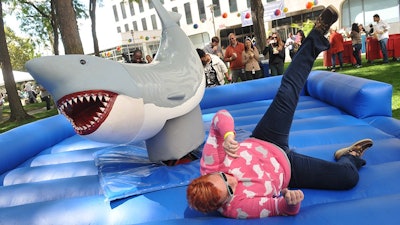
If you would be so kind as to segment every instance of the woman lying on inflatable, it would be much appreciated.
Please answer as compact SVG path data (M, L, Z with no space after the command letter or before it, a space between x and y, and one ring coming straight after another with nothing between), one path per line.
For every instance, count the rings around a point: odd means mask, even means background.
M251 137L240 143L235 140L234 123L232 116L225 110L219 111L213 118L208 139L203 150L201 161L201 172L202 176L192 181L188 187L187 194L189 205L198 211L207 212L218 210L226 217L239 218L257 218L282 215L294 215L298 213L304 196L302 190L289 190L288 187L297 188L331 189L342 190L351 189L358 183L359 177L358 171L366 162L361 157L366 149L372 146L372 140L368 139L361 140L349 147L338 150L334 155L337 162L331 162L303 155L290 150L288 146L288 136L300 93L306 81L316 57L323 51L329 49L329 42L324 36L338 17L337 11L333 6L329 6L319 16L313 29L305 40L297 55L283 75L282 82L277 94L269 108L257 125L253 132Z

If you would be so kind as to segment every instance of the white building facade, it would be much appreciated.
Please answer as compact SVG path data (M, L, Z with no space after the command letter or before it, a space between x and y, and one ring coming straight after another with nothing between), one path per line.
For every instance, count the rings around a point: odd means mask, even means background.
M353 22L363 24L368 30L368 25L373 23L373 15L377 14L391 26L390 33L400 33L400 13L399 0L316 0L312 1L302 0L262 0L265 10L264 18L267 35L273 31L277 31L285 40L289 32L295 33L299 28L292 25L296 24L300 26L308 20L313 21L326 6L333 4L339 11L339 19L335 25L339 28L349 28ZM247 23L250 15L250 0L160 0L167 10L180 13L182 17L178 23L192 41L195 47L204 47L214 35L220 37L222 47L226 47L228 43L227 35L233 31L241 41L246 37L254 37L253 26ZM116 51L112 49L105 50L106 54L101 55L121 61L120 52L130 53L136 48L142 49L145 54L151 55L156 53L161 31L161 23L150 0L141 0L137 3L132 1L122 0L112 0L110 5L115 21L115 32L121 34L121 43L116 43Z

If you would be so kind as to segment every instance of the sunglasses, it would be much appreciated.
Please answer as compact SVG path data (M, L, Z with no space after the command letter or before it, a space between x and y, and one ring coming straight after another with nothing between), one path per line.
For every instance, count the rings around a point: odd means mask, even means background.
M224 182L227 188L228 193L231 198L233 196L233 192L232 187L228 184L228 180L225 173L221 172L218 172L219 176L220 175Z
M277 39L277 37L272 37L273 39Z

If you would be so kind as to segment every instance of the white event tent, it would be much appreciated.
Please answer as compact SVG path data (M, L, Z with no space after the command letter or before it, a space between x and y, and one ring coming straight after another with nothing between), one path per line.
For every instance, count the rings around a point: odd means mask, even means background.
M15 71L13 71L14 78L16 83L21 82L27 81L31 81L35 79L27 72ZM2 71L0 69L0 86L4 86L4 82L3 75Z

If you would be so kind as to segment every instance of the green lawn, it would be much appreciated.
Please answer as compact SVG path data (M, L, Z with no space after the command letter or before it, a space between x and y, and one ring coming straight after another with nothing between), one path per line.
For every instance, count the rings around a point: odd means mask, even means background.
M10 109L8 103L7 103L3 105L2 118L3 120L0 119L0 133L2 133L16 127L41 119L52 116L58 114L58 111L54 108L53 104L51 109L46 111L45 106L46 108L46 104L45 102L42 102L38 103L28 104L24 106L23 106L26 112L34 117L31 118L22 122L8 122L7 119L9 118L10 114Z
M381 60L377 60L372 64L363 59L363 67L359 68L358 69L349 64L345 64L344 67L339 73L366 78L383 82L391 84L393 86L392 109L394 118L400 119L400 61L393 62L393 61L388 64L382 64ZM55 115L58 113L56 109L46 110L42 110L45 106L45 102L39 103L29 104L23 107L29 113L27 114L33 115L33 118L22 122L10 122L6 121L9 116L10 112L8 105L6 103L3 107L3 120L0 120L0 134L6 131L21 125L28 123L44 118ZM323 59L317 59L314 65L313 70L326 70L327 68L323 66ZM286 63L285 68L290 64Z

